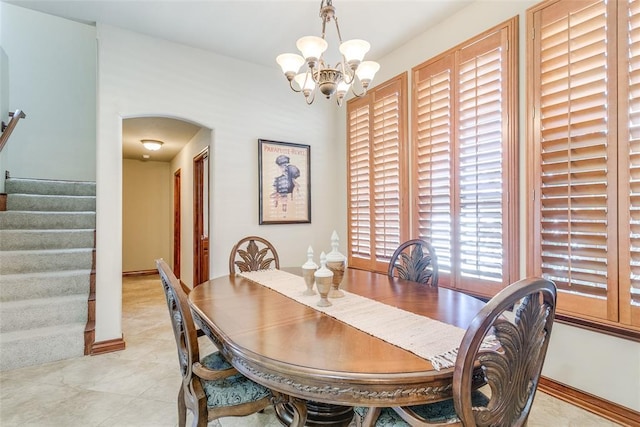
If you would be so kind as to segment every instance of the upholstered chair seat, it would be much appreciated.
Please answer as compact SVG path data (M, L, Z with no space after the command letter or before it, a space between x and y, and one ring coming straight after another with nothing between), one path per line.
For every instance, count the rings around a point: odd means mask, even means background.
M416 418L426 423L434 425L447 424L456 424L460 422L456 412L453 399L443 401L425 405L419 405L407 408L414 411ZM381 408L374 425L377 427L406 427L408 423L404 421L400 415L391 408ZM478 390L472 394L472 401L474 406L481 407L486 406L490 399ZM365 419L370 408L362 407L354 408L357 421ZM375 411L377 409L370 409Z
M240 373L216 380L203 380L202 383L206 396L208 408L217 408L253 402L266 398L271 396L270 390L250 380ZM232 369L232 367L218 351L216 351L202 358L201 362L204 367L213 371L222 371L228 369Z

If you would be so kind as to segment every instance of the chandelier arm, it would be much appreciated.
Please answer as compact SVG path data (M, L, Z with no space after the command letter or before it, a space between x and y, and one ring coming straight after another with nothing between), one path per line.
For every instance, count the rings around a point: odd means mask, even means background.
M307 71L305 79L305 85L310 75L313 82L317 85L319 84L319 72L321 68L322 67L310 67Z
M347 84L352 85L353 82L354 84L355 78L355 72L349 67L345 67L345 66L344 59L341 65L343 69L343 81Z
M314 87L314 89L311 94L311 96L305 96L305 102L308 104L306 105L310 105L314 102L315 98L316 89Z
M357 93L354 88L355 84L351 84L350 88L353 95L357 97L361 97L365 95L366 95L367 91L366 88L363 88L363 90L361 93ZM352 80L355 80L355 76L354 79Z
M294 92L298 93L302 92L302 89L296 89L293 85L294 80L293 79L289 81L290 87Z

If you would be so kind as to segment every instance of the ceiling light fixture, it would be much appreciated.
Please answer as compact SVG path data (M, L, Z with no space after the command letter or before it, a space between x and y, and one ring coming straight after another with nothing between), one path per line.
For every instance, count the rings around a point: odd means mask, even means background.
M152 151L156 151L160 149L163 144L163 142L158 140L144 139L140 141L146 149Z
M349 88L355 96L360 97L366 94L367 89L380 66L376 61L363 61L365 54L370 50L370 44L363 40L355 39L342 42L337 16L331 0L321 0L320 11L320 17L322 21L322 37L306 36L298 39L296 46L301 51L302 56L290 53L281 54L276 59L287 79L292 90L303 93L307 104L313 103L317 88L328 99L335 94L338 105L342 105L342 101ZM334 68L326 64L322 57L328 46L325 37L325 27L330 20L334 20L340 46L341 60ZM361 91L357 93L353 86L356 80L360 81ZM299 73L300 68L306 62L308 68L305 72Z

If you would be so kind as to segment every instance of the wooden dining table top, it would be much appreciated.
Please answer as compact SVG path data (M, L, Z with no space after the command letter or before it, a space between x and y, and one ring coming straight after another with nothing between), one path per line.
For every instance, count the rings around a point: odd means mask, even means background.
M417 404L450 398L453 368L435 370L430 362L408 351L361 331L330 316L238 275L230 275L209 280L195 287L189 294L189 301L195 320L237 370L253 380L281 393L313 401L341 405L391 406ZM437 288L386 276L382 274L347 268L340 289L465 329L485 303L463 293L441 287ZM283 269L301 276L301 268Z

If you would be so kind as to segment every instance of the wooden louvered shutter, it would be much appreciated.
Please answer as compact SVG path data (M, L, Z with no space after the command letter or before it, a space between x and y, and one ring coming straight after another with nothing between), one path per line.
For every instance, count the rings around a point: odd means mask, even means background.
M507 135L505 131L508 118L507 39L503 34L506 30L499 30L463 49L459 53L457 96L458 119L457 124L458 189L457 206L459 230L459 247L460 267L458 288L473 291L481 280L484 284L484 294L493 295L510 282L509 273L503 270L504 250L509 248L505 239L507 235L507 192L504 160Z
M414 144L413 151L413 179L415 235L430 242L434 246L438 259L440 280L446 281L451 273L453 263L452 256L453 230L452 211L452 142L454 138L453 111L453 53L413 70L413 105L412 132Z
M620 2L618 14L619 45L618 50L620 67L628 72L628 76L618 82L619 94L619 171L620 199L619 203L620 255L620 275L619 279L620 295L620 322L640 328L640 0L634 0L629 2Z
M617 322L617 287L615 283L618 274L617 251L617 170L615 102L616 92L616 59L609 40L615 27L615 4L599 0L590 2L558 2L534 13L533 58L540 62L533 67L533 83L532 96L535 108L533 125L534 171L534 267L533 273L553 280L559 288L558 310Z
M414 234L432 243L436 250L440 272L440 284L491 297L516 278L518 256L515 247L517 212L517 204L508 202L510 196L517 201L517 139L517 53L508 46L517 44L517 18L514 18L448 52L413 69L413 156L414 162L413 191L415 195Z
M406 93L407 79L405 73L372 89L365 97L349 101L347 106L349 121L348 137L349 155L348 163L349 203L348 221L349 225L349 266L384 272L391 256L400 243L407 238L408 216L407 201L408 195L406 161Z
M370 136L370 124L369 103L364 99L358 99L348 103L348 183L349 187L348 202L348 234L350 265L359 260L370 260L372 255L371 230L372 225L371 214L371 198L372 192L370 182L370 151L369 146Z

